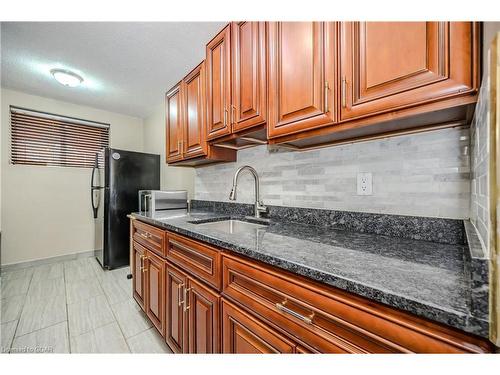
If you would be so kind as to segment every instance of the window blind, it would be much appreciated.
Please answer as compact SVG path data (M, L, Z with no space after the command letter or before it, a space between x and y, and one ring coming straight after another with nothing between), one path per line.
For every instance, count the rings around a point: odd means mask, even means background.
M48 166L77 167L90 168L94 166L96 153L109 145L109 124L105 124L19 108L10 106L11 122L11 164L18 164Z

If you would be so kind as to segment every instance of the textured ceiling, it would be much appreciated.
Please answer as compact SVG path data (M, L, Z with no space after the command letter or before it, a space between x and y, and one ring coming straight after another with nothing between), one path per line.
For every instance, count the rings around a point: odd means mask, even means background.
M177 82L203 59L205 54L205 44L223 27L225 23L205 22L146 22L105 22L101 23L87 22L66 23L58 22L2 22L1 27L1 71L2 87L9 88L38 95L140 117L146 117L162 102L165 91ZM49 73L50 69L60 67L72 70L83 76L85 80L82 86L75 88L64 87L55 81Z

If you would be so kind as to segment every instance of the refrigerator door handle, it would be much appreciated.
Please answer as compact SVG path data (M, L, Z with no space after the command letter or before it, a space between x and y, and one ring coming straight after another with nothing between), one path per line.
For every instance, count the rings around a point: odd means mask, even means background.
M90 190L91 198L91 203L93 211L93 215L94 219L98 217L99 201L96 205L94 201L95 196L94 192L103 188L104 187L96 186L94 184L94 179L96 170L98 170L98 156L96 153L96 157L95 164L92 170L91 179L91 192Z
M91 192L90 190L91 197L91 201L93 212L93 216L95 220L98 216L98 210L99 206L98 204L96 205L94 201L95 191L96 190L98 190L98 187L93 186L94 176L96 167L94 167L92 171L91 184Z

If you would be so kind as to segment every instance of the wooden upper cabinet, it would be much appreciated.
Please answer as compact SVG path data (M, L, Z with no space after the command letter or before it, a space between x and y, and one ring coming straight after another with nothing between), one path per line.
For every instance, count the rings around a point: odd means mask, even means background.
M266 122L267 103L266 94L267 89L266 84L266 27L265 22L234 22L231 24L232 84L232 99L231 114L232 132L237 132Z
M166 158L168 163L182 159L182 146L181 146L183 134L182 119L181 83L179 83L170 90L166 95Z
M177 85L166 94L166 105L167 163L175 163L175 165L194 166L216 162L229 161L235 161L236 155L234 150L216 148L207 143L207 132L206 128L207 120L206 71L206 65L204 61L195 68Z
M207 44L206 49L207 94L207 137L209 140L231 133L229 114L231 103L231 40L230 25L228 25L214 38Z
M336 23L310 22L270 22L268 28L269 109L268 134L270 138L325 126L334 122L335 118L336 27Z
M474 64L474 23L468 22L346 22L341 24L340 39L341 111L341 120L345 120L397 109L460 94L466 94L477 89L477 68Z
M205 66L203 62L199 65L185 77L182 83L183 87L184 112L183 137L182 150L183 154L183 158L190 158L205 155L207 146L206 142L205 125L205 74Z

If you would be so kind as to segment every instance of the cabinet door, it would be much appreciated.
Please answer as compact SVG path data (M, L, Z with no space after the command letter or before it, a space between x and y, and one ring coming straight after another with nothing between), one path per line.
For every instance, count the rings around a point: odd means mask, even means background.
M157 329L164 337L165 334L165 262L159 257L149 250L145 259L146 301L146 314Z
M346 22L341 24L340 41L341 100L341 119L344 120L396 109L462 93L470 92L476 86L473 69L474 37L474 24L469 22Z
M167 162L176 161L182 159L182 138L183 134L182 125L182 111L181 88L181 83L179 83L166 94L166 156Z
M335 119L335 106L336 36L337 23L307 22L269 22L268 29L269 107L268 134L270 138L299 132L305 130L313 129L333 123Z
M167 264L166 271L166 287L167 291L166 310L166 340L172 350L176 353L182 353L187 352L187 328L184 310L183 298L184 292L187 287L187 275L169 264Z
M231 114L232 132L235 132L265 123L266 119L267 104L266 93L267 86L266 67L266 30L265 22L233 22L231 26L231 38L232 46L231 50L232 58L232 101Z
M219 309L220 299L217 294L201 284L189 278L189 292L187 296L185 308L188 314L189 328L189 353L219 353L220 349L219 345L220 339L219 333L220 329Z
M295 345L289 340L266 325L235 306L222 300L222 309L223 339L222 343L223 347L223 353L250 354L275 353L295 353Z
M144 311L145 309L145 286L143 269L144 265L144 261L143 260L146 255L146 249L134 241L132 246L133 246L132 264L133 286L133 297Z
M232 133L229 122L229 113L231 102L231 76L230 25L228 25L213 39L206 45L206 62L207 84L207 104L208 108L207 115L207 138L212 139Z
M205 71L204 62L199 65L191 72L186 77L183 81L183 87L182 87L184 102L183 108L184 114L183 118L185 119L183 126L184 130L183 143L183 158L188 158L206 155L206 149L205 116Z

